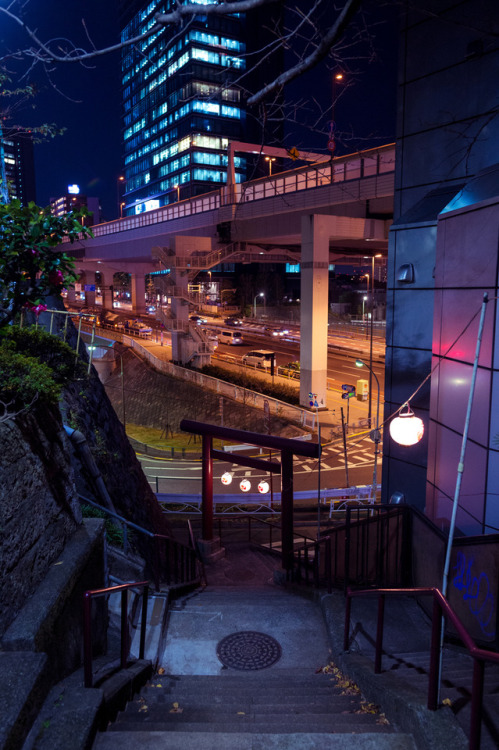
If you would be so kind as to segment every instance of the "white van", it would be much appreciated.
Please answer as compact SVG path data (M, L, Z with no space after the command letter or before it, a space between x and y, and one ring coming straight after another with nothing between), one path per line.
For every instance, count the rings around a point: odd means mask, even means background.
M275 352L268 350L253 350L244 355L242 359L243 364L246 365L261 369L267 369L271 368L272 362L275 356Z
M239 345L243 343L243 339L241 333L237 330L222 330L218 335L219 343L229 345Z

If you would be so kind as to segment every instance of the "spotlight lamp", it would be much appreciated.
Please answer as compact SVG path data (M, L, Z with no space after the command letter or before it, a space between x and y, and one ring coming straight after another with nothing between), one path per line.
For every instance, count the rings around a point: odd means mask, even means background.
M422 439L424 432L424 425L422 420L414 415L410 407L409 403L406 403L407 411L401 411L398 416L391 421L389 428L390 435L394 441L403 446L411 446L416 444Z

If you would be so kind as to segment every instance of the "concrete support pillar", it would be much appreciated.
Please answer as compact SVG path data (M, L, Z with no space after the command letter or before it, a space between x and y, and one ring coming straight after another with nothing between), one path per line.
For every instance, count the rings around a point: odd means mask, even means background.
M84 277L83 288L85 296L85 306L90 307L95 307L95 299L96 295L95 288L95 272L93 271L85 270Z
M300 380L300 405L310 407L310 393L314 394L319 409L326 407L327 375L327 354L329 267L329 238L331 234L331 217L320 215L310 215L302 217L301 276L301 290L300 295L301 307Z
M133 273L131 275L131 289L132 311L133 315L140 315L146 313L145 290L145 274Z
M101 276L101 285L100 285L102 297L102 308L105 309L111 310L113 306L113 290L114 270L107 268L99 268L99 272Z
M171 342L172 340L172 362L185 364L189 356L190 351L187 346L187 337L182 331L182 324L188 325L189 313L189 304L187 299L188 289L188 276L187 272L173 269L171 273L173 284L178 294L180 289L185 292L185 298L181 296L172 297L172 310L173 318L179 322L179 331L172 331Z

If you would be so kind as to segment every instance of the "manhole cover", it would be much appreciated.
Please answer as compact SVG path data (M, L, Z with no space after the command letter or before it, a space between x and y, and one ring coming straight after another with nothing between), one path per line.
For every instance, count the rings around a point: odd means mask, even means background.
M241 670L255 670L267 668L277 662L281 656L281 648L278 642L267 634L251 631L242 631L228 636L221 640L217 646L217 655L219 659L225 666Z

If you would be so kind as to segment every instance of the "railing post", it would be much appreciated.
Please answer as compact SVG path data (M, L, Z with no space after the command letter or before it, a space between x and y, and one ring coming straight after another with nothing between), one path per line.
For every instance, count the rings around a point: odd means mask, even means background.
M346 515L345 534L344 541L345 545L344 564L344 592L346 596L347 591L349 580L350 554L351 528L351 511L350 507L346 507Z
M160 554L159 545L160 541L156 534L153 538L154 549L153 553L154 561L154 571L153 569L155 587L156 591L160 591Z
M483 660L474 657L473 681L472 686L471 709L470 741L469 750L479 750L481 738L482 716L483 695L484 683L484 670L485 664Z
M93 683L92 664L92 645L91 622L91 611L92 601L88 592L85 592L84 599L84 618L83 649L84 671L84 683L85 687L92 687Z
M436 711L438 704L439 682L439 669L440 647L443 619L439 602L434 592L433 599L432 628L430 658L429 683L428 692L428 702L427 706L429 710Z
M326 577L326 581L328 594L332 594L332 557L331 550L332 540L331 536L327 536L325 544L325 559Z
M142 594L143 599L142 604L141 627L140 634L139 657L140 659L144 659L145 649L146 625L147 623L147 618L148 596L149 586L144 586Z
M382 593L378 599L377 629L376 634L375 659L374 668L375 674L380 674L382 670L382 657L383 641L384 619L385 597Z
M120 661L122 669L125 669L127 665L128 651L128 628L127 615L128 591L124 589L121 593L121 657Z
M345 608L345 613L344 636L343 649L345 652L349 650L349 632L351 612L351 597L347 586L345 593L346 597Z

